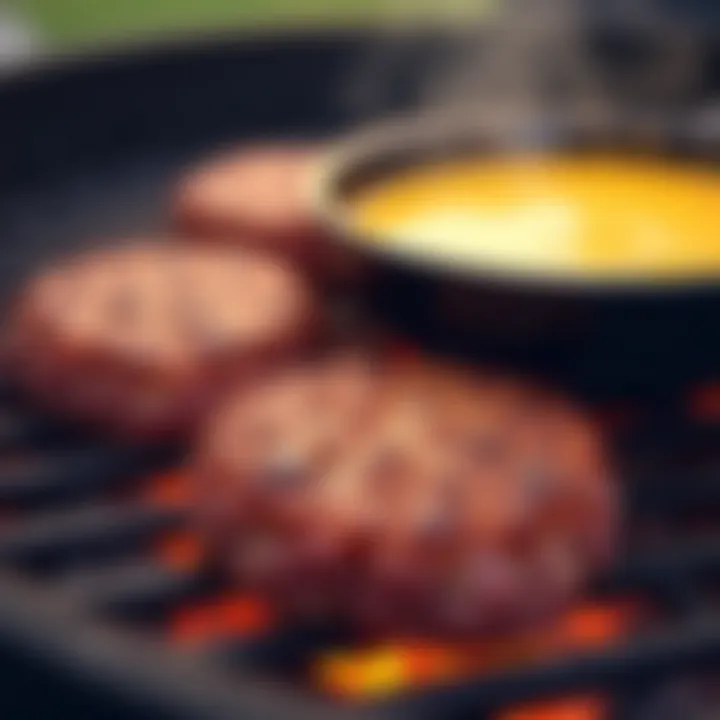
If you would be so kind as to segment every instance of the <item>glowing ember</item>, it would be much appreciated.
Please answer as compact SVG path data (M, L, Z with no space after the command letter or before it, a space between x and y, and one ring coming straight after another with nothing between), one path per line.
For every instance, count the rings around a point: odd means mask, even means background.
M186 471L176 469L154 476L148 485L144 496L146 500L152 504L167 506L182 506L189 505L193 496L192 486L189 475Z
M570 612L552 626L510 638L492 639L471 645L435 645L420 641L409 641L389 643L377 647L334 652L320 658L315 669L316 680L322 689L334 695L349 699L369 699L476 673L501 670L528 662L534 662L578 651L595 649L607 645L627 632L636 613L634 606L624 603L610 605L586 604Z
M245 594L239 593L217 597L184 607L171 616L169 624L169 633L172 639L181 643L201 643L236 636L256 635L268 630L273 622L272 614L266 604Z
M162 564L174 569L190 571L199 567L203 559L204 551L200 540L196 535L189 533L176 533L167 535L158 542L156 548L157 555Z

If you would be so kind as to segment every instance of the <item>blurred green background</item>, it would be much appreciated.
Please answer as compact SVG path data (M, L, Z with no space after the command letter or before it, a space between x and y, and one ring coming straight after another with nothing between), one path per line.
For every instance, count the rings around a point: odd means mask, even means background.
M415 16L438 12L454 14L454 10L476 14L491 5L494 0L15 0L25 16L38 27L42 35L53 44L70 46L109 39L113 40L160 32L202 30L274 22L294 23L305 22L342 22L357 19L382 19L388 16Z

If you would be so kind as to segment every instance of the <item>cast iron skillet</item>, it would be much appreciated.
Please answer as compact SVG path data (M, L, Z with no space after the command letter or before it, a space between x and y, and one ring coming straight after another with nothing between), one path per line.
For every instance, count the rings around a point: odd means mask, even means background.
M720 270L709 267L707 274L683 280L652 280L642 277L596 278L528 271L518 272L464 265L440 253L422 254L364 234L354 229L349 210L354 192L393 172L454 157L508 152L508 146L497 142L497 128L469 109L465 116L429 115L422 118L408 117L351 135L334 150L318 173L314 188L315 204L339 240L367 264L370 281L366 300L373 312L427 347L482 362L514 366L525 372L542 374L585 395L630 396L681 391L684 380L720 377ZM716 162L719 136L701 138L685 111L655 120L652 133L639 118L620 117L600 123L559 118L528 130L518 141L547 152L580 153L591 148L683 158L691 157L693 162Z

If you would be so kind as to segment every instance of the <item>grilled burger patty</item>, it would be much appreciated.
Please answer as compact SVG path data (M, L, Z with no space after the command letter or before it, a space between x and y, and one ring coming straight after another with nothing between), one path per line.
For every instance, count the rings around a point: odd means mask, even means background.
M25 289L14 308L4 340L9 372L41 402L82 420L90 421L137 439L173 436L189 431L219 388L257 373L274 362L295 354L313 335L317 321L316 308L310 292L301 278L275 258L245 251L177 247L156 242L81 254L36 277Z
M327 242L326 234L317 221L308 195L308 181L318 154L315 148L291 144L244 147L211 160L192 171L179 183L172 210L177 229L190 239L225 243L273 250L287 257L321 280L345 279L358 273L341 250Z
M609 559L615 532L616 496L601 442L588 420L558 397L508 381L470 375L438 365L372 365L357 357L337 357L290 369L227 401L206 425L196 458L197 518L214 560L233 576L268 595L289 614L336 614L371 632L477 634L534 623L559 609L589 576Z

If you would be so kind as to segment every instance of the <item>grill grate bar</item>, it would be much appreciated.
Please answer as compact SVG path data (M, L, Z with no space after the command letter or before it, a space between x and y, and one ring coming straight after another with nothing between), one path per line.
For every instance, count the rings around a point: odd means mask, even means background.
M661 678L669 673L688 674L697 668L708 669L720 666L720 622L716 620L688 623L608 650L514 671L507 671L499 675L420 690L377 704L391 716L420 718L441 717L487 712L506 704L545 697L618 687Z
M12 526L0 534L0 561L12 563L63 560L68 560L77 554L85 552L91 554L151 537L163 531L180 525L184 519L184 514L181 510L115 505L98 505L87 508L53 513L24 521L19 527Z
M162 613L188 599L210 591L212 584L211 580L201 573L172 569L150 560L125 563L109 568L95 568L90 572L81 572L64 581L60 591L74 599L77 604L120 616L124 619L138 619L161 616Z
M631 430L621 433L617 440L618 449L622 456L639 460L649 457L659 457L668 456L680 459L698 454L711 453L716 450L720 441L720 422L697 423L686 417L679 410L661 419L656 419Z
M281 627L257 637L231 639L216 643L207 650L207 655L237 669L258 670L276 675L296 676L306 671L311 661L321 652L333 648L346 647L357 640L348 629L339 625L324 625L297 627Z
M19 409L3 407L0 410L0 450L5 451L10 450L15 451L28 448L37 448L52 440L64 440L72 436L72 431L65 426L61 427L55 422L45 417Z
M698 473L677 472L668 478L657 478L628 486L628 502L631 512L634 517L659 513L675 516L688 513L710 513L720 511L720 464Z
M168 464L174 457L173 451L165 449L155 450L99 446L87 446L76 450L47 454L32 458L0 473L0 505L7 505L17 509L37 506L85 495L89 492L109 489L129 480L136 479Z
M292 717L316 720L327 717L357 717L360 713L348 709L332 708L307 696L285 691L282 687L259 682L256 676L238 677L206 662L194 653L182 653L153 639L113 627L90 616L65 596L43 592L43 585L8 575L0 571L0 652L32 652L38 663L53 671L70 687L75 683L89 683L121 702L130 700L139 710L152 716L196 718L268 718L268 708L275 708L272 717Z
M665 547L655 547L652 552L639 554L616 563L614 567L598 584L603 591L619 592L629 590L653 590L660 583L675 583L679 578L705 577L720 574L720 538L695 543L687 542L680 544L669 544Z

